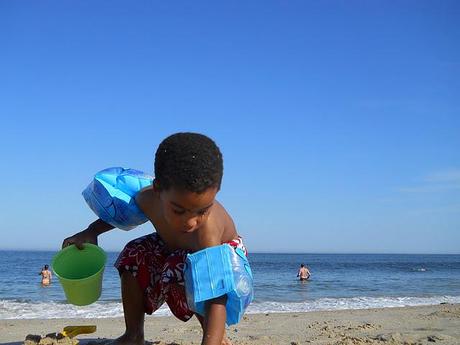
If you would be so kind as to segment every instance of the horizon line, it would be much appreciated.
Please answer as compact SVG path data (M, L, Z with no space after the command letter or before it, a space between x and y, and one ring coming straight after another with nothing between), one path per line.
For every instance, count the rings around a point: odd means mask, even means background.
M455 253L453 252L430 252L432 253L414 252L415 253L410 252L406 253L402 252L299 252L295 251L291 252L282 251L278 252L274 251L250 251L249 254L264 254L287 255L460 255L460 252ZM58 250L48 249L36 249L0 248L0 251L18 251L41 252L58 252ZM114 253L121 252L122 249L118 250L104 250L109 253Z

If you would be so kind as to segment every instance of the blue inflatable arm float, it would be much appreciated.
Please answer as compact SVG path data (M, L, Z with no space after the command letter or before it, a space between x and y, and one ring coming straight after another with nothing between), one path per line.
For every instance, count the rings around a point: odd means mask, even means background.
M150 176L140 171L132 169L126 169L119 167L114 167L103 170L97 173L92 181L82 193L85 200L89 206L99 218L115 227L125 230L130 230L141 224L145 223L148 219L136 204L135 199L136 194L142 189L152 184L153 178Z
M243 251L238 248L235 249L227 244L223 245L207 248L192 254L187 254L185 273L185 283L187 302L190 308L197 313L203 316L205 315L205 305L206 301L225 295L227 295L226 309L226 325L238 324L246 309L253 299L253 278L249 263Z

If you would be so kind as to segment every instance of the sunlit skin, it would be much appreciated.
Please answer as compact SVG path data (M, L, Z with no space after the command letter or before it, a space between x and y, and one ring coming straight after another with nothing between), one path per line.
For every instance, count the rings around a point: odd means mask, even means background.
M209 188L202 193L197 193L171 188L165 191L158 189L153 185L145 189L138 194L136 201L141 209L151 221L157 232L170 250L181 249L196 251L208 247L218 245L224 242L234 239L237 235L233 221L219 202L215 198L218 188Z

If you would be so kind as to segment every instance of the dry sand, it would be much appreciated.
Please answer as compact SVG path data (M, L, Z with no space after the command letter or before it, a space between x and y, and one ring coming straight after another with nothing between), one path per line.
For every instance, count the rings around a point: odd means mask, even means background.
M444 304L435 306L336 311L324 312L259 314L255 315L247 315L240 324L228 328L227 334L234 345L297 344L322 344L345 345L374 344L390 345L397 344L413 345L420 344L460 344L460 304ZM17 345L22 344L27 334L44 334L61 330L65 325L94 324L99 328L96 333L85 336L79 336L80 344L87 345L97 341L104 344L104 339L114 339L124 331L124 321L120 318L114 319L57 319L35 320L0 320L0 344ZM196 318L184 324L173 318L147 317L145 326L146 338L151 344L165 345L192 344L200 344L201 330Z

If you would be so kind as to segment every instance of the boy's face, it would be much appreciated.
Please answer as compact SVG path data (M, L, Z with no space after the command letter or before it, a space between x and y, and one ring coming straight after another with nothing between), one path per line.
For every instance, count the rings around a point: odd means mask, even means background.
M210 213L212 207L215 201L215 197L218 191L218 188L214 187L209 188L202 193L196 193L177 189L173 187L165 191L160 191L160 199L164 217L172 231L180 233L189 233L198 229L207 219Z

